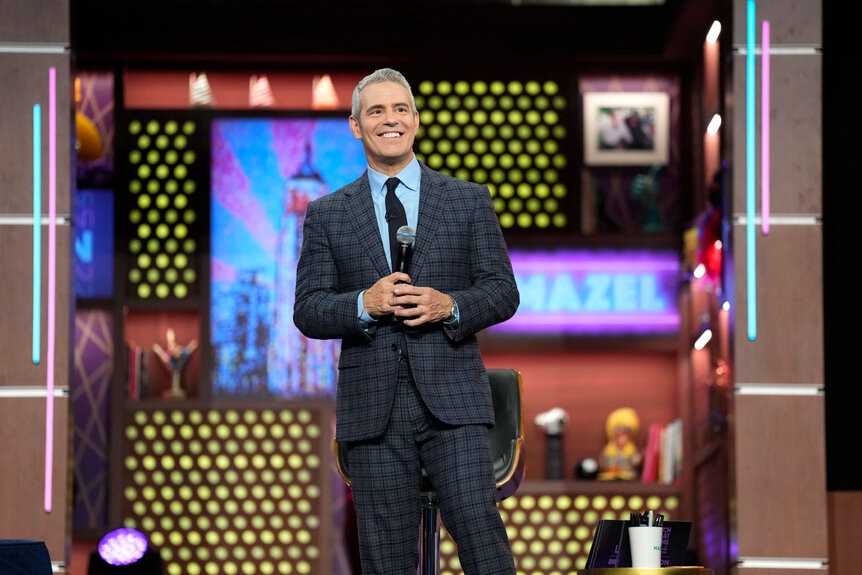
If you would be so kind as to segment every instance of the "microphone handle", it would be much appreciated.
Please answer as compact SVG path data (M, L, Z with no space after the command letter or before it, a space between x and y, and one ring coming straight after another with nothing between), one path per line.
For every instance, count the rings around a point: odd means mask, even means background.
M409 269L412 258L412 254L413 250L412 245L403 243L398 243L398 250L395 265L395 271L406 273L409 273ZM396 316L395 315L395 320L399 322L404 320ZM405 283L402 280L395 283ZM410 307L416 307L411 305Z
M409 269L412 258L412 246L408 244L398 244L398 253L396 254L395 271L406 273L409 273Z

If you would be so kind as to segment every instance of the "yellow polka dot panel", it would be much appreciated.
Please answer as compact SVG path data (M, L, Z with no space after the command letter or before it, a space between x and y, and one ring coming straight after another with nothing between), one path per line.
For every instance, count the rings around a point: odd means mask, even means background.
M334 404L293 402L276 407L205 408L168 403L163 407L125 410L122 423L123 461L119 495L123 526L141 529L161 554L168 575L270 573L347 573L355 558L356 541L349 490L336 472L331 438ZM602 519L629 519L630 513L651 509L671 520L685 520L675 486L626 482L566 482L526 480L514 495L497 504L512 545L519 575L572 575L584 568L598 521ZM440 575L462 575L456 547L445 527L441 526Z
M414 95L420 113L420 124L416 145L416 156L431 167L456 177L488 186L502 227L509 231L565 231L574 219L570 214L570 167L575 163L570 160L569 132L567 128L567 102L557 81L433 81L427 80L419 83Z
M123 525L143 531L162 556L168 575L270 573L328 573L331 565L320 565L327 555L322 552L330 538L328 514L333 507L330 491L329 438L329 411L295 407L274 409L256 408L205 410L183 408L136 410L124 422L124 452L129 454L123 462L122 481Z
M209 164L207 120L181 114L155 114L130 117L126 122L124 137L119 139L120 156L125 158L123 165L123 212L118 222L119 245L125 245L129 262L126 278L127 296L144 300L182 300L198 294L201 279L198 267L201 232L206 229L199 217L207 212L205 207L209 191L207 187Z
M558 486L554 486L554 494L544 494L534 485L522 485L518 492L500 503L499 508L509 536L519 575L575 575L579 569L584 569L598 521L602 519L628 520L632 511L639 512L649 508L661 513L668 519L678 519L679 497L675 494L650 492L650 485L643 485L643 493L611 495L594 494L595 487L603 484L590 484L590 494L556 493ZM462 575L457 549L445 528L441 526L441 564L440 575Z

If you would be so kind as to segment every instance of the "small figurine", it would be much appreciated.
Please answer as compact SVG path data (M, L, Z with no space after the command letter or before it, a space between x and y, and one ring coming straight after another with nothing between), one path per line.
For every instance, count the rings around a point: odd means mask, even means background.
M639 471L642 461L642 456L636 444L640 423L637 413L632 408L625 407L614 410L606 419L606 430L608 442L602 451L599 458L599 480L632 480L639 478Z
M153 344L153 350L171 374L171 387L163 393L164 397L184 397L185 393L181 385L181 375L190 358L192 353L198 346L197 340L192 340L185 346L177 344L174 330L169 328L166 333L167 343L167 349L163 348L157 343Z

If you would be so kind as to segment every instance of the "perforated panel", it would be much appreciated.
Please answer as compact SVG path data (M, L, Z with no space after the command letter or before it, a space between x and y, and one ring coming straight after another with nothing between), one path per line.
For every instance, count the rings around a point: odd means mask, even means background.
M126 191L127 211L119 220L121 226L128 226L129 238L127 244L130 260L127 281L129 294L141 299L184 299L199 292L199 274L197 263L201 229L200 215L205 212L200 206L208 192L206 186L209 163L206 153L207 124L178 114L176 118L154 116L131 119L125 127L129 149L125 157L127 173Z
M321 423L330 411L288 407L276 409L138 409L130 413L124 428L123 524L143 531L162 554L169 575L304 573L348 573L354 533L348 529L350 509L344 484L333 475L334 464L329 431ZM584 567L596 525L600 519L628 519L630 512L650 509L679 520L679 497L671 486L623 482L526 482L498 507L505 522L520 575L569 575ZM457 550L445 527L441 527L441 575L461 575Z
M567 133L562 115L568 105L556 81L526 81L424 81L419 84L415 96L420 115L417 156L431 167L463 179L487 185L490 189L501 226L505 229L565 229L571 221L564 208L570 194L564 176L570 163L565 142Z
M663 514L669 519L674 518L680 502L676 495L650 494L649 485L644 485L644 493L635 495L523 494L516 494L500 503L501 514L506 524L519 575L570 575L585 566L596 525L600 519L629 519L630 512L651 509ZM441 575L461 575L456 546L443 527L441 538Z
M324 475L329 463L321 458L322 412L304 408L203 410L182 408L134 411L124 429L123 525L141 530L160 551L169 575L225 574L324 573L330 569L320 566L324 558L323 539L328 535L330 520L320 514L328 507Z

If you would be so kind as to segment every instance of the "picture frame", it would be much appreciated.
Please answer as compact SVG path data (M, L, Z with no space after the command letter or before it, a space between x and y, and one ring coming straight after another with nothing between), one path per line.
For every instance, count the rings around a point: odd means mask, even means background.
M584 164L588 166L634 166L667 165L669 155L669 95L663 92L588 92L583 94L583 134Z

